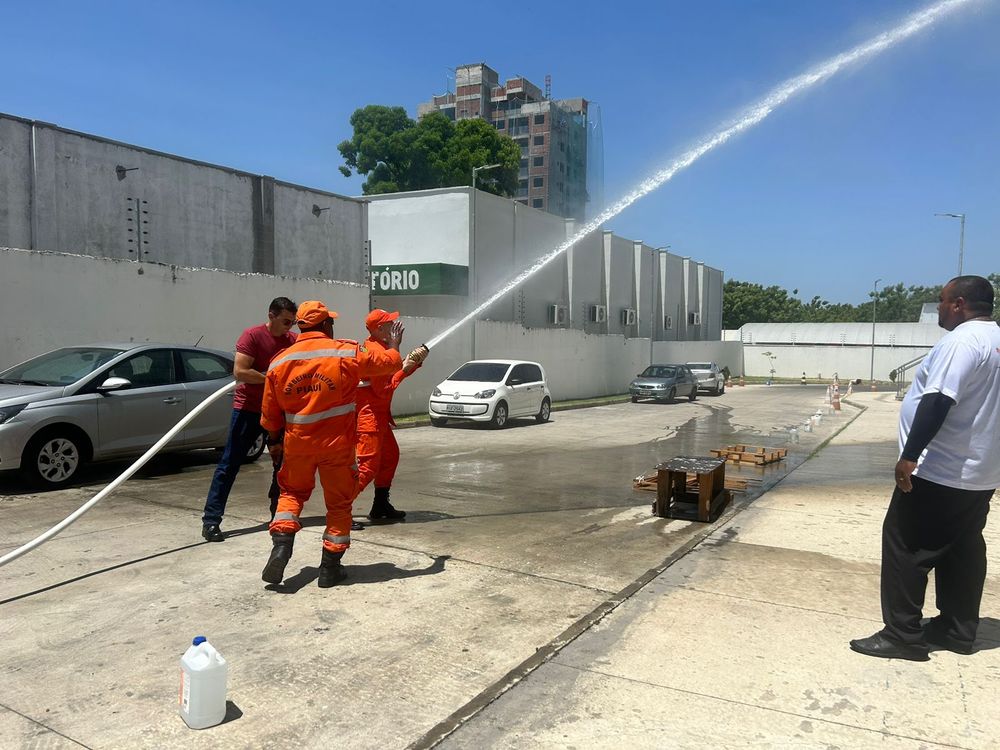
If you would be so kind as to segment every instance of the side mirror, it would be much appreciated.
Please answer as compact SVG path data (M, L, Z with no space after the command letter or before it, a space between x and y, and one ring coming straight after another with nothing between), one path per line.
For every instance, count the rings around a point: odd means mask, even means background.
M507 384L510 386L514 386L518 385L523 384L523 380L519 378L512 378L508 380Z
M132 384L131 381L125 378L117 377L109 377L96 389L98 393L102 393L102 394L129 388Z

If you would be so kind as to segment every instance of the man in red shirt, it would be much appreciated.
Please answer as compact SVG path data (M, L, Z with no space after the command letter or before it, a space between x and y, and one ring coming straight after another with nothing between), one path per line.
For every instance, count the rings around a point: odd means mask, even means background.
M359 384L357 399L358 414L357 457L359 475L358 494L374 481L375 488L374 502L367 518L374 521L396 521L405 518L405 511L395 509L389 501L390 486L399 460L399 447L393 433L394 424L391 414L391 402L395 390L403 380L418 368L428 353L426 347L422 346L414 351L420 353L404 361L402 369L391 375L375 376ZM370 335L364 344L371 351L392 348L391 331L400 314L376 308L366 317L366 326Z
M204 508L202 537L211 542L221 542L226 538L220 528L229 494L247 453L263 432L260 421L266 371L273 357L296 341L296 334L289 330L295 322L297 307L293 301L285 297L277 297L270 303L267 323L245 329L236 344L234 376L238 382L233 401L233 411L227 443L213 477Z

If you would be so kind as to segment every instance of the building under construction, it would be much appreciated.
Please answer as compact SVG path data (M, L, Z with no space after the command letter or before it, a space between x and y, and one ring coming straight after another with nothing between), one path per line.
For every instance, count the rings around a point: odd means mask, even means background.
M522 149L517 200L523 204L564 217L583 220L587 212L588 128L588 100L582 99L551 100L548 79L544 91L524 77L511 78L501 85L498 73L483 62L457 67L455 79L455 93L448 92L418 106L418 117L438 110L453 120L481 118L491 122L498 131L514 139Z

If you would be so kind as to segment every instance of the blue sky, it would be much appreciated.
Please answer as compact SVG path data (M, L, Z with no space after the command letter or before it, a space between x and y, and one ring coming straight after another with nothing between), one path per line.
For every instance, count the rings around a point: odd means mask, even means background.
M328 2L0 2L5 24L5 64L0 67L0 111L350 195L360 193L360 180L341 177L336 145L349 135L352 110L370 103L404 105L414 116L417 103L445 90L449 67L483 60L505 77L521 74L541 85L550 73L554 98L581 96L600 104L604 129L605 197L612 200L781 81L880 32L924 4L899 0L731 0L490 4L435 2L332 3ZM799 289L799 297L861 303L876 278L908 284L939 284L957 272L959 221L934 217L934 212L966 212L965 272L1000 273L1000 0L978 0L916 37L789 102L760 125L719 148L608 224L617 234L673 249L724 270L726 277Z

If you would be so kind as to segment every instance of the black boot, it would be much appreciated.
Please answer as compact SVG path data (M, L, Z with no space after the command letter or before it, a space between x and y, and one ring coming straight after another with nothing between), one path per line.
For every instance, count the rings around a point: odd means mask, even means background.
M318 587L323 588L328 588L343 580L346 576L340 561L344 552L332 552L324 548L322 554L322 560L319 568Z
M398 510L393 507L389 500L390 487L376 487L374 501L368 516L369 520L386 520L391 521L402 520L406 515L405 511Z
M262 572L262 580L271 584L280 584L284 577L284 570L292 555L295 534L289 533L271 532L273 547L268 560Z

